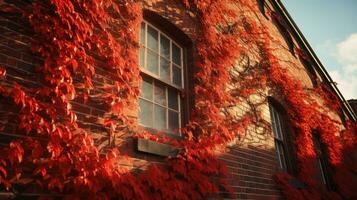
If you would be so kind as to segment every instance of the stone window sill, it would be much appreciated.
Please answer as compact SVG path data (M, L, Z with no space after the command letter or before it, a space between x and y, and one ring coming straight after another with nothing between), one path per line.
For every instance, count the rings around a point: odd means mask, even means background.
M149 153L155 155L166 157L169 156L173 157L176 156L179 151L179 148L173 146L168 144L161 143L154 141L142 138L137 138L136 141L136 150L140 152Z

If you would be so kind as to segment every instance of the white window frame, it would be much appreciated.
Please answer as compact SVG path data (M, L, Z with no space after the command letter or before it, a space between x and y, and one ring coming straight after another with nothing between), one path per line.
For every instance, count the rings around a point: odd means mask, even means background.
M141 124L139 119L139 125L147 128L170 133L177 135L177 133L181 135L180 131L178 130L173 133L172 130L169 130L169 111L173 111L178 113L178 128L182 128L182 118L183 114L181 93L183 92L185 86L184 69L184 60L183 47L176 42L169 36L164 33L159 29L150 23L145 20L144 19L140 25L145 24L145 41L141 41L141 32L140 32L139 36L140 40L140 48L144 48L144 66L140 66L140 70L143 75L148 77L151 81L152 87L153 87L152 92L153 99L151 100L139 95L139 98L148 102L153 105L152 111L153 127L149 127L143 124ZM166 130L158 130L154 127L155 125L155 105L163 107L166 111ZM165 86L166 102L166 106L155 102L154 98L155 96L155 86L158 82ZM157 31L158 33L158 47L157 51L151 49L147 46L148 30L148 26ZM158 74L151 72L147 69L147 59L148 51L155 53L158 57ZM170 81L165 80L160 77L161 58L165 59L169 62L170 68ZM177 91L178 95L178 110L173 109L169 107L169 97L168 93L169 87ZM162 35L166 37L170 42L170 53L169 60L161 55L161 37ZM175 44L180 50L181 66L173 62L172 44ZM173 67L181 68L181 86L177 85L173 83L174 78L173 75ZM139 54L139 66L140 64L140 52ZM139 30L141 31L141 26Z
M141 72L142 72L148 75L153 78L158 80L175 88L180 90L184 89L184 68L183 51L183 47L174 41L171 37L167 35L150 23L144 20L143 19L142 23L145 23L145 32L146 30L145 37L145 42L143 43L147 44L147 36L148 38L147 29L148 25L149 26L157 31L158 31L158 51L157 53L159 57L158 62L159 67L158 68L158 75L155 74L146 69L147 63L146 64L147 58L147 52L148 50L154 52L154 50L153 50L148 47L144 46L140 43L140 47L144 47L144 52L145 50L144 57L144 63L145 67L144 68L140 67ZM173 79L173 72L172 74L173 65L181 69L181 86L176 85L170 82L168 82L160 78L160 66L161 58L167 59L162 56L161 55L160 43L161 41L161 34L170 40L170 61L169 59L170 65L170 81L174 80ZM176 46L180 48L181 60L180 59L181 65L181 66L178 65L172 61L172 50L171 52L172 46L173 42ZM139 64L140 62L140 57L139 59Z

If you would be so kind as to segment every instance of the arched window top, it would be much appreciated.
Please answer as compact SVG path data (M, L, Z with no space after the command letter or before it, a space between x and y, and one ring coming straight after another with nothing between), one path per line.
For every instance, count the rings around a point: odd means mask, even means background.
M277 100L273 97L269 96L268 99L268 101L269 105L274 107L280 114L285 115L286 115L286 111L283 105Z
M261 13L267 18L265 8L265 0L257 0L258 7Z
M309 59L309 58L306 54L302 49L297 49L297 53L300 61L306 70L307 73L310 78L313 85L314 86L316 86L318 83L318 77L316 72L312 64Z
M295 56L294 47L295 47L293 38L292 37L288 29L283 20L279 15L279 14L274 11L273 11L271 15L272 17L273 22L277 27L279 31L283 37L288 47L290 52Z

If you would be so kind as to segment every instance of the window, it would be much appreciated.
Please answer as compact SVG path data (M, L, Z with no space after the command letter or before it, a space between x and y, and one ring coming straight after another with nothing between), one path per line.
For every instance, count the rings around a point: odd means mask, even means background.
M296 149L293 142L293 134L292 136L293 131L288 121L286 113L281 105L274 99L269 97L269 104L271 119L272 133L273 131L276 153L280 169L292 175L297 175L297 171L296 164L297 163L296 156Z
M308 57L303 50L298 49L298 56L301 62L305 68L309 77L310 77L311 83L312 81L313 86L317 86L319 80L316 72Z
M321 182L325 185L327 189L331 190L335 189L333 187L333 183L330 171L330 167L328 162L326 149L324 145L321 142L318 134L317 134L315 130L313 134L313 139L314 147L317 158L317 165L320 174L319 175Z
M267 17L265 11L265 0L257 0L257 2L260 12L266 17Z
M273 11L272 14L272 18L273 22L277 27L279 31L283 37L288 47L290 52L294 55L294 42L292 37L283 20L279 14Z
M278 110L271 105L270 106L270 112L272 124L272 129L273 131L275 144L276 152L279 164L279 167L285 171L287 171L287 167L285 149L284 145L283 122L281 114L277 111Z
M161 31L149 23L145 21L141 23L140 36L140 48L139 63L143 80L139 97L139 124L147 128L178 134L178 130L182 124L182 99L180 94L184 87L184 79L183 74L184 70L183 59L183 47L177 43L172 39Z

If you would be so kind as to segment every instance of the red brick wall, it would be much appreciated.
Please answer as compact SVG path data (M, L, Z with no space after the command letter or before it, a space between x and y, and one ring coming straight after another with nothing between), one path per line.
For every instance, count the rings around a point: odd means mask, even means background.
M1 84L11 84L15 81L21 85L30 88L39 85L38 77L36 76L35 69L36 64L40 63L40 59L31 53L31 37L32 33L28 25L23 23L19 15L1 13L0 18L0 65L6 68L7 72L7 78L1 81ZM9 122L3 131L1 131L0 139L1 143L8 143L13 137L7 134L12 134L17 124L16 125L15 117L16 113L8 113L5 115L8 105L4 99L0 99L0 106L1 118Z
M233 187L235 191L233 197L240 199L257 199L262 198L266 199L273 198L271 199L278 198L280 194L271 176L276 172L276 161L275 152L272 150L264 150L264 149L248 145L247 147L237 147L229 148L228 152L221 156L221 159L226 162L231 174L229 178L229 182Z
M245 137L233 142L223 149L217 151L221 160L227 163L230 172L229 182L234 190L234 199L279 199L281 195L274 182L273 176L278 170L273 138L271 134L269 108L265 97L255 99L260 103L259 114L265 123L254 124L246 130ZM26 88L35 87L40 84L38 73L35 69L42 59L31 53L31 41L33 33L29 27L19 15L0 13L0 65L5 67L7 71L7 78L0 84L11 84L14 80ZM78 117L79 126L89 131L96 139L96 144L105 150L107 146L113 145L118 146L132 157L133 162L123 161L123 165L133 168L144 167L153 162L163 162L159 157L143 153L135 152L132 140L125 135L118 134L115 139L109 138L108 131L103 125L103 118L107 111L100 102L92 101L85 103L80 99L76 99L72 105ZM194 16L186 11L174 0L146 0L142 7L153 11L170 21L185 33L194 43L197 35L197 26ZM282 60L286 60L286 68L297 78L303 82L305 87L313 87L312 82L305 68L297 56L290 52L282 36L270 18L265 17L262 13L256 13L260 20L268 26L276 40L275 44ZM0 117L10 120L4 130L0 131L0 143L5 144L15 137L13 133L16 128L16 113L10 114L6 112L6 101L0 99ZM96 72L94 79L94 90L89 95L93 96L106 94L102 87L108 84L113 84L107 71L101 69L99 60L97 61ZM238 114L251 108L247 106L241 106L236 108ZM273 93L267 88L266 95L279 97ZM266 5L266 10L273 9L271 5ZM130 114L135 117L135 110Z

